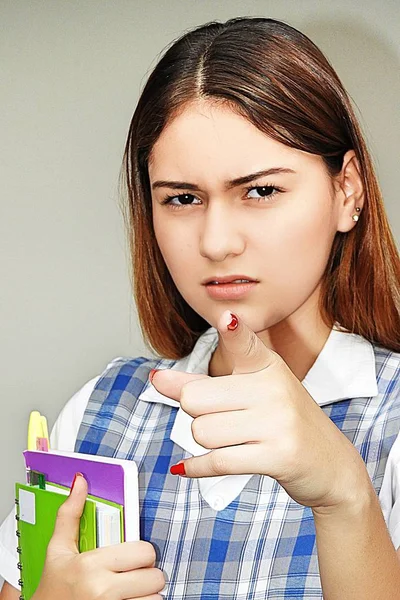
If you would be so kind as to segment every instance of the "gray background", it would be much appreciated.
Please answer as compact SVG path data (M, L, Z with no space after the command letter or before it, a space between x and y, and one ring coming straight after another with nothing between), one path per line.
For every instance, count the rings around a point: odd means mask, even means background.
M328 56L355 102L375 162L396 240L400 240L400 214L397 177L398 165L400 75L400 5L398 0L337 0L169 1L5 0L0 1L0 243L1 289L0 297L1 433L0 442L1 472L0 522L12 507L14 480L24 477L22 451L25 447L28 413L35 408L47 415L51 427L62 406L85 382L103 370L110 359L122 355L148 354L142 340L130 294L124 231L117 203L117 181L127 130L140 89L163 48L186 29L213 19L225 20L238 15L267 16L285 20L310 36Z

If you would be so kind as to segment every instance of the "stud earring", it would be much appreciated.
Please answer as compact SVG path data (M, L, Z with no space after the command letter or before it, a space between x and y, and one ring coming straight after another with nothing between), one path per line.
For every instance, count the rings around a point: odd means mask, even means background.
M352 216L353 221L357 222L359 220L359 216L360 215L356 214ZM360 207L356 207L355 211L359 213L361 211Z

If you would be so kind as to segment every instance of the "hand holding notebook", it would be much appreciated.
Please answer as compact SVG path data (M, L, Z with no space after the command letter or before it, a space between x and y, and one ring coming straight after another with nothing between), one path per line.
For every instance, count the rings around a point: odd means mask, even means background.
M164 588L165 582L162 571L153 567L155 559L155 551L151 544L143 541L129 542L92 550L80 554L78 550L79 522L87 496L87 483L83 476L78 476L70 495L59 510L53 534L50 541L41 581L31 600L82 600L94 600L100 597L122 600L147 596L158 593Z
M153 547L145 542L139 542L139 510L137 465L132 461L80 453L50 450L46 419L36 410L30 416L28 436L28 450L23 452L27 471L27 484L16 483L17 528L21 594L22 600L46 600L55 597L59 600L88 599L103 596L95 594L101 589L105 597L109 597L108 590L113 589L112 598L116 597L114 588L110 587L112 582L121 590L121 599L141 596L146 589L162 589L164 584L162 574L158 569L152 569L155 557ZM136 577L123 577L128 571L140 569ZM75 484L73 491L69 489L72 479ZM157 587L162 579L162 587Z

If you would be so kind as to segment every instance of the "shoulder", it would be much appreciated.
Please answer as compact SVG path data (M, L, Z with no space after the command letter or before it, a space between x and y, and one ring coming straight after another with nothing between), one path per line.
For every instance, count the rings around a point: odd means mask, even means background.
M57 450L70 451L74 450L77 434L85 411L90 398L97 384L102 380L114 379L120 374L124 376L133 374L141 365L153 363L153 360L144 357L132 358L117 357L108 364L102 373L85 383L67 402L59 414L50 434L50 447Z

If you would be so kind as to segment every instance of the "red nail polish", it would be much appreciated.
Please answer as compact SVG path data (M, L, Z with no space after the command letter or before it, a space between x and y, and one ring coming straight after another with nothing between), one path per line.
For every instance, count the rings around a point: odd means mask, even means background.
M78 476L83 477L83 474L79 472L77 472L74 477L71 487L71 493L73 489L77 478Z
M151 384L153 379L153 378L156 372L157 374L158 370L156 369L152 369L149 374L149 379Z
M227 326L228 330L234 330L237 328L238 324L238 319L235 315L231 313L232 320L231 321Z
M175 465L171 466L170 471L171 474L176 475L186 476L185 467L184 463L182 462Z

